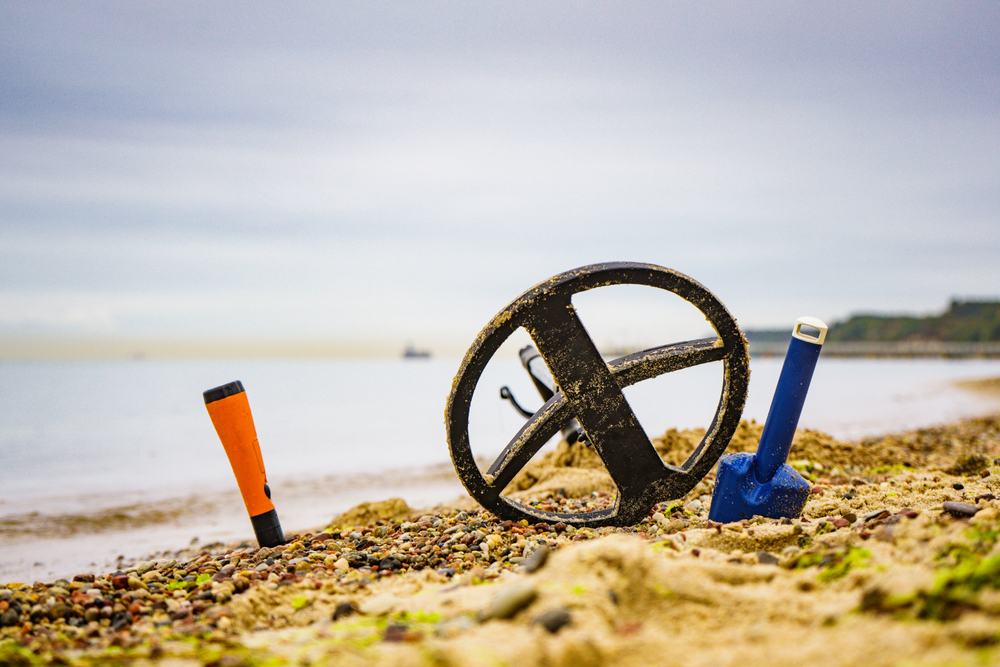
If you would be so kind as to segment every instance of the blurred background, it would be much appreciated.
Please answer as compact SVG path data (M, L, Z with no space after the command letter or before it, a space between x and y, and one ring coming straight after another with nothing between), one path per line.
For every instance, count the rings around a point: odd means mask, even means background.
M836 321L856 312L936 313L953 298L996 297L1000 289L1000 9L995 2L637 3L304 2L285 5L249 2L6 2L0 12L0 353L7 358L110 355L188 356L200 354L398 355L409 342L436 355L460 355L491 316L524 290L556 273L589 263L624 260L656 263L689 274L718 295L745 328L789 327L800 314Z

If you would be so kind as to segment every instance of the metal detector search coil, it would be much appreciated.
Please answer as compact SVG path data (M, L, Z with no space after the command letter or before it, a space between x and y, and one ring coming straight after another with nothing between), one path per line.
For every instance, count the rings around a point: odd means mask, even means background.
M749 375L749 360L745 338L725 306L701 284L678 272L651 264L621 262L592 265L565 272L536 285L508 305L483 330L465 355L448 400L445 413L449 448L458 475L472 497L500 518L516 521L565 523L577 526L624 526L639 523L656 503L679 498L692 489L715 465L737 429L745 402ZM640 285L672 292L699 310L716 332L714 337L651 348L605 362L572 305L572 296L585 291L621 284ZM469 436L469 416L473 393L488 362L510 336L521 327L527 332L558 388L528 420L487 470L481 470L472 452ZM701 442L681 466L666 465L654 449L621 389L663 374L711 362L722 362L723 385L716 413ZM609 472L618 490L615 507L576 513L547 512L502 495L515 476L550 438L575 420ZM534 357L531 351L522 360L526 367Z
M204 400L211 419L226 452L235 475L258 542L263 547L273 547L284 543L284 537L277 514L271 499L264 466L249 404L243 385L239 380L203 392Z

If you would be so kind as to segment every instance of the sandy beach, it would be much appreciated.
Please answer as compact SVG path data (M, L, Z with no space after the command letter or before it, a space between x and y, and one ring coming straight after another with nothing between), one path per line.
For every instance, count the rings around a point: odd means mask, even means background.
M287 664L502 665L644 665L665 660L682 665L881 665L994 664L1000 657L1000 464L1000 420L988 417L855 442L843 442L816 431L798 431L789 461L813 484L810 498L800 519L759 519L722 525L706 519L714 479L708 476L687 497L659 505L636 527L594 529L500 521L467 497L440 507L414 508L399 499L362 503L313 530L287 534L288 544L269 550L246 543L184 544L144 562L127 562L43 583L7 582L0 590L0 664L63 664L276 665ZM578 511L613 503L614 488L591 450L565 444L523 470L508 493L532 504L561 511ZM654 443L666 462L687 454L702 432L670 430ZM761 424L743 421L728 451L754 451Z

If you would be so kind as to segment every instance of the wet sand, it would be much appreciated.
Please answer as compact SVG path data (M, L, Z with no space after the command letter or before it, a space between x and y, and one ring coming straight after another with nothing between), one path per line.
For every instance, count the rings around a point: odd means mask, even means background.
M207 491L182 497L149 498L145 496L115 499L112 495L60 498L37 511L12 512L0 517L0 582L20 581L29 583L67 578L84 571L112 571L192 545L255 543L251 524L237 489L225 491ZM303 531L326 523L334 516L363 501L400 496L416 506L429 505L465 494L451 465L424 468L416 472L390 471L377 475L333 476L272 484L272 494L285 532Z
M580 529L557 524L531 526L498 520L469 501L415 510L402 501L365 503L313 529L289 535L291 542L273 550L246 545L183 545L153 561L36 585L7 584L0 592L0 663L62 660L67 665L112 659L123 664L163 664L626 665L669 663L684 665L880 665L997 664L1000 654L1000 419L986 418L850 443L813 431L798 432L790 460L813 486L803 517L788 520L756 519L722 525L706 520L713 480L709 476L685 498L662 504L636 527ZM510 493L529 503L560 509L597 507L613 501L613 490L585 447L563 445L523 473ZM700 436L699 431L670 431L655 443L666 461L682 456ZM762 425L743 422L730 450L753 450Z

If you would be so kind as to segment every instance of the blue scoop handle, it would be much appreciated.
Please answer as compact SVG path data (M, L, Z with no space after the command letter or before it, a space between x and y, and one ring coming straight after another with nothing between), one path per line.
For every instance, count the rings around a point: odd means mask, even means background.
M757 451L754 469L754 474L758 483L765 484L771 480L786 461L814 371L827 331L827 326L817 318L803 317L797 320L785 358ZM800 330L805 326L819 331L818 336L812 336Z

